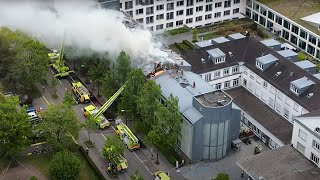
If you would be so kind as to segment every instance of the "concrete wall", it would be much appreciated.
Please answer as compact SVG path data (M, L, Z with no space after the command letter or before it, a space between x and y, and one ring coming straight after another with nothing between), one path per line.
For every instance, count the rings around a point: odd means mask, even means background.
M109 9L120 10L120 0L101 0L102 2L100 3L100 7L105 9Z
M192 124L187 120L183 117L183 122L181 132L182 137L181 138L181 143L180 148L183 153L190 159L191 159L192 146L193 128Z

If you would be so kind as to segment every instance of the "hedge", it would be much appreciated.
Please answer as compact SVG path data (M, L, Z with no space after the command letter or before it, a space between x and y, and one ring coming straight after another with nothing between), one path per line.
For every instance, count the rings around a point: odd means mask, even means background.
M168 30L164 33L166 34L164 35L171 36L184 33L189 31L189 29L185 27L183 27L179 28L170 30Z
M184 45L185 44L192 49L194 49L194 43L193 45L190 41L184 40L183 41Z
M190 49L190 47L183 43L175 43L175 45L179 50L184 52L185 51L191 50Z
M103 180L105 179L104 177L97 166L95 164L87 153L85 149L81 146L79 146L79 150L89 164L96 173L98 175L99 179Z

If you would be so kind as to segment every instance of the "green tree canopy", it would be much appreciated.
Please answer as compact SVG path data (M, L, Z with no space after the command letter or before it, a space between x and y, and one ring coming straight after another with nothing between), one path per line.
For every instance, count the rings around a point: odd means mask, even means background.
M79 158L74 154L68 151L61 151L63 152L59 152L54 155L52 160L50 166L49 172L52 178L56 180L72 180L77 179L81 169L81 163Z
M86 118L85 123L86 129L88 133L89 142L90 140L91 142L91 133L97 130L98 130L98 125L97 125L95 120L91 114L88 114L90 115Z
M31 125L27 114L25 108L18 110L19 102L19 98L15 96L13 97L5 97L0 91L0 157L12 157L17 153L21 151L31 144L31 141L28 139L32 136Z
M102 154L105 158L110 159L108 158L112 155L118 156L116 155L124 155L124 152L125 146L118 137L117 135L112 135L114 136L109 136L106 138L106 142L104 147L101 151Z
M129 74L132 70L131 63L129 55L122 51L118 57L115 62L115 65L114 70L119 83L119 85L121 85L125 83L127 78Z
M133 173L130 177L131 180L143 180L144 179L139 173L137 169L134 173L134 175Z
M45 132L45 136L47 140L47 142L55 148L58 149L69 147L70 144L73 143L72 138L71 140L70 134L74 135L75 136L79 131L80 130L78 121L72 108L68 108L66 105L62 104L61 105L55 106L50 106L48 110L47 110L42 113L43 121L39 128L43 130Z
M230 180L230 178L228 174L224 173L218 173L215 179L216 180Z

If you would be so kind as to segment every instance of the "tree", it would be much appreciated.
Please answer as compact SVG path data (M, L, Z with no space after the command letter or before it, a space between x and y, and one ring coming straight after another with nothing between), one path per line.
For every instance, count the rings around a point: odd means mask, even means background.
M126 87L122 93L122 97L120 99L120 103L118 107L118 111L121 112L121 110L131 110L129 111L125 111L127 118L132 119L139 119L140 115L138 111L138 107L137 102L139 98L139 95L142 89L145 82L145 77L143 73L140 69L136 69L131 72L130 73L127 78L127 82Z
M106 142L104 147L101 151L102 154L104 158L110 159L108 158L112 155L118 156L116 155L124 155L124 151L125 147L121 140L119 139L117 135L112 135L114 136L109 136L106 138Z
M98 127L95 120L92 115L88 114L90 115L86 118L85 123L85 124L88 134L89 141L91 142L91 133L97 130L98 128Z
M68 108L66 105L62 104L61 105L55 106L50 106L48 110L43 112L42 115L43 119L43 123L38 127L41 129L45 132L45 136L47 140L48 144L52 145L54 147L52 148L60 149L64 148L69 147L71 138L70 135L74 135L78 133L79 129L79 124L77 123L77 119L72 108Z
M74 104L75 106L75 103L73 95L71 92L66 92L64 95L63 104L70 109L70 107L71 109Z
M81 163L79 158L74 154L69 151L65 151L67 150L60 152L59 152L54 155L52 160L50 164L50 167L49 172L52 178L56 180L72 180L77 179L81 169Z
M23 150L31 144L30 138L32 137L31 125L27 114L25 108L18 110L16 109L19 105L19 98L15 96L13 97L5 97L0 91L0 157L12 157L17 153Z
M115 62L115 66L114 68L115 74L118 80L118 82L120 85L124 84L127 78L127 77L132 70L130 58L123 50L118 57Z
M56 99L58 98L57 92L56 88L57 84L58 83L56 78L52 78L51 83L51 87L53 88L54 92L52 95L53 98Z
M139 173L137 169L134 173L134 175L133 173L130 177L131 180L143 180L143 178Z
M307 59L307 58L306 54L300 51L298 54L298 61L302 61Z
M228 174L224 173L218 173L215 179L216 180L230 180L230 178Z
M199 30L195 29L192 31L193 36L192 39L193 44L194 43L198 41L198 31Z
M103 78L108 71L110 71L110 61L104 57L100 57L102 58L96 58L94 61L94 63L90 64L89 69L87 74L89 79L94 82L95 85L97 85L98 95L99 97L100 95L100 87L103 82Z
M156 119L155 113L161 104L160 102L161 96L161 91L160 86L155 83L154 81L150 80L145 83L139 95L139 99L137 100L138 110L141 116L142 122L144 129L139 129L142 130L146 135L151 129L153 124L155 123Z
M149 131L146 137L147 144L148 143L154 145L154 146L161 145L161 136L158 128L154 128L156 129L151 129L153 130ZM157 147L156 156L156 164L159 164L158 156L159 150Z

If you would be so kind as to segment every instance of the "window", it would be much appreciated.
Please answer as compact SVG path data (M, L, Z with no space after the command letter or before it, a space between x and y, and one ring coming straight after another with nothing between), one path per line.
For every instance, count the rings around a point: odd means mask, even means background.
M265 81L264 80L263 86L266 90L267 89L268 83Z
M229 75L229 69L225 69L223 70L224 74L223 72L224 75Z
M299 107L299 105L298 104L294 102L294 106L293 109L297 111L298 111Z
M206 0L206 4L207 3L213 2L213 0Z
M203 6L199 6L197 7L196 8L196 12L203 11Z
M298 88L296 87L292 84L291 83L290 89L293 93L298 94Z
M216 64L220 63L225 62L225 57L221 57L219 58L215 58L215 64Z
M209 15L205 15L205 20L212 19L212 14L207 14Z
M226 0L228 1L224 1L224 8L231 7L231 0Z
M186 24L192 23L193 22L193 18L188 18L190 19L186 19Z
M270 98L269 99L269 106L272 108L274 108L274 99Z
M319 158L311 152L311 161L318 165L319 163Z
M177 6L183 6L184 4L184 0L180 1L178 1L177 4Z
M173 26L173 22L168 22L170 23L166 23L166 28L174 27Z
M212 4L207 4L206 7L206 11L205 9L206 12L211 11L212 11Z
M315 149L320 150L320 144L314 140L313 139L312 145Z
M276 20L277 24L282 25L282 18L278 16L276 16Z
M261 82L261 78L258 76L257 75L256 81L259 85Z
M239 79L234 79L233 82L233 86L238 86L239 84Z
M176 13L177 16L183 15L183 10L178 10Z
M292 28L291 31L298 35L299 33L299 28L297 26L293 25L292 24Z
M186 14L187 16L192 15L193 15L193 8L189 8L188 10L187 8Z
M284 20L284 27L289 30L290 30L290 23L286 20Z
M285 109L284 110L284 116L287 120L289 117L289 110Z
M196 0L197 3L202 2L204 1L202 0Z
M205 76L205 81L207 81L207 82L211 80L211 73L207 74Z
M163 10L164 8L164 4L160 4L162 5L158 5L156 6L157 12L159 10Z
M163 29L163 24L158 25L156 26L156 30L160 30Z
M168 14L167 12L166 19L169 20L170 20L174 18L174 12L169 12Z
M216 90L220 90L221 88L221 83L217 83L219 84L216 84L215 88Z
M142 24L143 22L143 18L138 18L140 19L136 19L137 22Z
M187 7L192 6L193 6L193 4L194 0L187 0Z
M174 8L174 3L172 2L173 3L168 3L167 6L167 10L173 10Z
M127 10L128 9L132 9L133 7L133 1L127 1L129 2L125 2L125 9Z
M280 113L281 113L281 105L278 103L276 103L276 111Z
M240 3L240 0L235 0L233 1L235 5L236 4Z
M224 84L224 88L229 88L230 86L230 81L226 81Z
M230 15L230 10L226 10L228 11L224 11L224 16L229 15Z
M232 72L233 74L238 73L239 69L239 67L237 66L232 68Z
M261 70L263 70L263 64L258 61L256 61L256 67L260 69Z
M164 14L160 14L156 16L156 18L157 20L164 19Z
M126 11L126 13L132 17L133 17L133 11Z
M307 139L307 134L300 129L299 130L298 136L303 140L306 141Z
M155 13L154 12L153 7L147 7L146 9L146 13L147 15Z
M151 17L146 17L146 24L149 24L154 22L153 16L149 16Z
M305 148L302 144L297 141L297 149L300 153L304 154L305 152Z
M233 14L235 14L239 13L239 8L235 8L237 9L233 9Z
M176 26L179 26L183 24L183 20L178 20L180 21L176 21Z
M141 9L137 9L136 11L136 15L143 14L143 8Z
M196 16L196 22L201 21L202 21L202 16L198 16L197 18Z
M222 6L222 2L217 2L219 3L215 3L215 8L223 7Z
M283 96L283 92L282 94L278 89L278 99L282 100L284 95Z
M218 12L214 14L215 19L216 18L219 17L221 17L221 12Z
M220 71L216 71L215 73L214 71L214 76L215 78L220 77Z
M247 87L247 80L245 78L243 83L245 87L246 85Z

